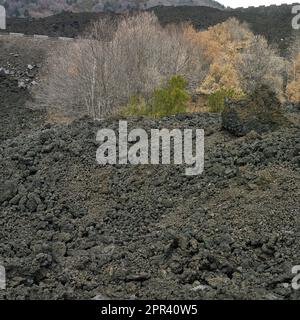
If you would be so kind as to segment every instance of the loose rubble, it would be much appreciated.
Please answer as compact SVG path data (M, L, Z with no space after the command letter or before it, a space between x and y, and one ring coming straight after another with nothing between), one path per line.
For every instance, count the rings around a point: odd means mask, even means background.
M299 293L291 288L292 266L299 264L299 225L300 147L299 124L261 135L252 133L241 138L235 138L221 130L221 118L215 114L183 114L158 120L134 118L129 121L130 128L203 128L206 133L206 161L204 175L191 177L184 175L182 166L131 166L99 166L95 159L96 148L95 135L99 128L118 129L118 121L113 119L97 122L85 118L68 125L45 125L39 129L1 143L0 255L7 270L8 279L7 290L0 293L2 298L17 299L90 299L97 297L135 299L175 298L190 299L299 299Z

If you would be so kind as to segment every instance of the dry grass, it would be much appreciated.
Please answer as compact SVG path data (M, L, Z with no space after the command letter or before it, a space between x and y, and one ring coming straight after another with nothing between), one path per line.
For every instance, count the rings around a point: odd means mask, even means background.
M71 123L75 119L70 116L68 116L58 111L49 111L47 114L46 122L54 124L67 124Z
M194 98L192 100L189 104L188 108L188 112L194 113L203 112L208 112L209 110L207 102L207 97L203 95L199 96L197 96Z

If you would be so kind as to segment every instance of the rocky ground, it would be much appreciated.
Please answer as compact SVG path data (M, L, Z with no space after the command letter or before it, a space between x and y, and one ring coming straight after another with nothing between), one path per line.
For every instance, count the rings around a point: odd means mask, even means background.
M0 299L151 299L161 298L178 299L300 299L300 292L292 289L292 266L300 264L300 202L300 157L299 112L296 107L286 110L286 116L291 120L288 125L260 134L252 132L238 138L222 130L220 115L206 113L182 114L157 120L138 118L129 118L129 128L201 128L205 130L205 171L201 176L185 177L183 166L142 165L138 166L101 166L96 163L95 155L98 145L95 140L96 131L101 128L118 129L118 119L108 119L99 123L86 118L67 124L50 124L44 111L34 111L28 108L31 98L26 88L19 87L19 76L2 73L0 77L1 144L0 149L0 261L7 269L7 290L0 290ZM40 62L35 59L13 69L28 72L28 64L36 65Z
M6 36L0 36L0 137L1 141L14 137L22 133L28 132L45 122L46 115L43 110L33 110L25 106L27 102L29 106L32 105L29 90L39 82L38 73L45 58L48 51L55 45L55 41L48 41L25 38L10 38Z

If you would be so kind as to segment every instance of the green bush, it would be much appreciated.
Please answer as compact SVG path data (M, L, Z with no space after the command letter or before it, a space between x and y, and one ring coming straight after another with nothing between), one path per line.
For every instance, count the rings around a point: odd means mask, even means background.
M148 101L145 101L145 99L139 96L133 97L130 100L128 104L121 112L121 114L126 116L131 115L140 115L156 117L160 117L170 115L187 111L188 103L190 100L189 94L186 89L187 83L183 77L179 76L173 76L167 83L165 87L159 88L154 91Z
M188 83L180 76L173 76L167 83L166 87L157 89L155 90L151 99L150 98L150 103L151 113L155 116L165 116L178 113L186 112L190 98L190 97L186 89Z
M234 89L227 89L223 88L213 93L208 96L208 104L209 110L210 112L219 113L223 111L224 111L225 105L225 97L229 98L234 99L238 98L239 96L235 91Z

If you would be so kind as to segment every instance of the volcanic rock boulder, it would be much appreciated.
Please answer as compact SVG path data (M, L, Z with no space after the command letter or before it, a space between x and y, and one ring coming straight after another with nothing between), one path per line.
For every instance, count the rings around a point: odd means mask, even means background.
M287 120L284 116L281 110L281 104L275 93L266 86L263 85L257 88L248 98L238 101L230 101L226 106L222 114L222 128L237 136L243 136L252 131L259 133L261 133L274 130L281 126L286 124Z

